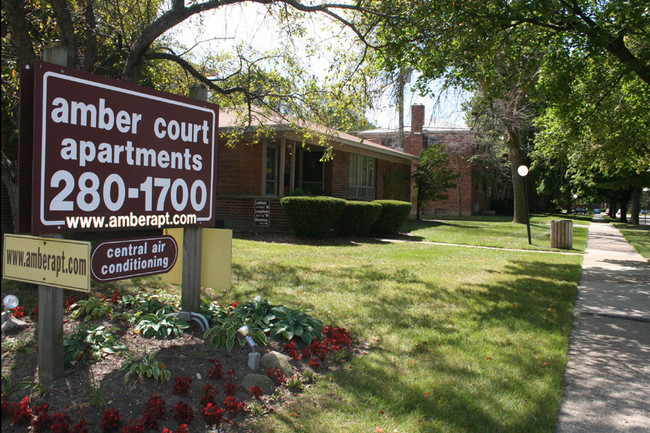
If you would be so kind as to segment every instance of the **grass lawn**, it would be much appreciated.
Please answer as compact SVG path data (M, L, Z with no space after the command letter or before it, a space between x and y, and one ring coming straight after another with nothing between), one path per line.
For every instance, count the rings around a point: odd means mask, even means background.
M365 238L286 243L233 238L232 287L228 292L204 288L203 294L227 306L235 300L243 303L259 295L273 303L304 309L327 324L344 327L354 334L360 353L352 358L339 357L336 369L325 370L305 390L273 413L259 418L252 430L257 433L399 432L403 433L464 432L553 432L563 386L562 381L582 256L549 251L515 251L439 245L421 242L417 239L512 248L527 248L526 227L495 219L466 219L423 223L408 222L411 242L391 243ZM157 276L103 284L104 290L119 290L122 294L156 286ZM533 248L546 250L548 226L533 218ZM574 226L574 250L584 249L586 229ZM21 305L36 305L36 291L31 298L21 296ZM14 283L3 281L3 295Z
M216 294L226 302L261 295L272 302L309 309L326 323L346 327L352 331L368 353L345 363L339 371L330 372L290 405L260 421L255 431L266 432L553 432L560 397L575 295L581 267L582 256L464 248L414 243L385 244L380 241L325 245L267 243L235 239L233 243L233 288L228 294ZM428 239L439 226L419 227L418 236ZM469 231L464 244L481 238Z
M617 222L610 219L608 221L618 228L625 237L644 258L650 260L650 226L639 226Z
M550 221L557 219L568 219L564 217L535 215L531 219L531 245L528 244L527 229L526 224L512 224L512 217L453 218L449 217L442 219L436 216L435 219L421 221L409 220L402 229L417 240L446 243L536 250L561 251L550 247ZM589 222L580 218L574 221L573 235L574 235L572 252L581 252L585 249Z

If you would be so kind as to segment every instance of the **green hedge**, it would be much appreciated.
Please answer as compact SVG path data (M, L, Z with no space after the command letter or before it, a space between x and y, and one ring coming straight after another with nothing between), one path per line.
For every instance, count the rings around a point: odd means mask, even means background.
M372 229L373 232L383 235L394 235L398 233L403 224L411 213L412 205L410 202L391 200L376 200L372 203L377 203L381 205L381 212Z
M370 231L380 214L382 207L379 203L355 201L347 201L343 212L340 218L338 226L338 231L342 234L365 235Z
M283 207L288 218L290 225L296 236L318 238L328 235L333 227L335 227L346 205L346 200L338 198L320 196L316 197L294 196L290 197L285 197L280 200Z

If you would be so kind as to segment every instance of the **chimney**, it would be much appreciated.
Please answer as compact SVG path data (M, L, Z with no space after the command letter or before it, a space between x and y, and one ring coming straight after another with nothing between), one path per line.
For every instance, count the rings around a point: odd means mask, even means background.
M411 133L418 133L416 134L422 133L423 127L424 125L425 109L424 105L411 105Z
M404 144L404 151L412 155L419 156L425 148L425 138L422 134L424 123L425 109L424 105L411 105L411 132L405 137Z

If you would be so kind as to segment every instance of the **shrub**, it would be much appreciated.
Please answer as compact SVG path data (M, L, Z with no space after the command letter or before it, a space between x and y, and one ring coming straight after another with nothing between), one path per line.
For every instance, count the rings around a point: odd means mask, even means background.
M373 226L380 214L382 207L379 203L355 201L347 201L343 212L339 220L338 229L341 234L345 234L364 235L368 233Z
M296 236L301 237L321 238L330 233L331 229L335 227L345 207L346 201L340 198L328 197L308 197L298 196L296 197L285 197L281 199L281 203L289 220L289 223Z
M381 205L381 212L377 220L373 226L372 231L379 234L386 235L393 235L397 234L410 213L413 205L409 202L390 200L377 200L372 203L377 203Z

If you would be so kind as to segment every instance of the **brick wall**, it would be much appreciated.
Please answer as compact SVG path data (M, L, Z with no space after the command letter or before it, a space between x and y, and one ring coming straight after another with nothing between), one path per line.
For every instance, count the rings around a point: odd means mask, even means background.
M326 193L331 196L349 199L349 193L350 153L341 151L334 152L334 159L325 163L325 169Z
M381 199L393 199L406 201L410 201L410 176L411 168L407 165L391 163L387 161L379 160L377 162L377 173L376 198ZM388 174L392 168L399 178L395 181L395 185L391 185ZM398 191L393 191L392 188L398 188Z
M290 230L287 218L279 198L259 197L225 197L221 196L216 198L216 218L218 227L243 231L274 232L286 232ZM260 227L255 225L254 221L254 207L256 199L269 200L271 205L270 216L270 225L267 227Z
M470 144L471 142L470 135L466 133L449 133L436 136L436 143L445 145L447 154L449 155L449 168L456 172L460 172L461 174L457 181L457 187L447 190L448 198L434 202L429 201L424 203L422 209L423 214L472 215L472 205L476 198L474 194L472 170L472 166L468 161L473 153L473 148Z
M234 148L227 147L223 141L219 141L217 160L217 195L261 195L262 183L262 143L253 144L246 142L241 142Z

